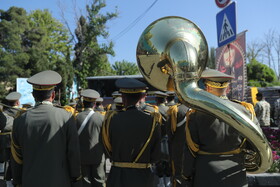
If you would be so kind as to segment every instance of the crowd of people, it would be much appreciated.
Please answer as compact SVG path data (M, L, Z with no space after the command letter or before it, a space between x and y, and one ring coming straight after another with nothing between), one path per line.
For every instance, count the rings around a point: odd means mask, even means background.
M7 182L7 186L36 187L102 187L155 187L160 186L187 187L191 186L200 187L236 187L247 186L246 171L242 149L246 144L246 139L235 129L220 119L203 111L197 111L175 100L176 94L172 91L167 92L157 91L153 93L155 99L154 104L148 104L145 100L148 88L143 82L130 78L118 79L115 84L120 89L112 94L114 102L106 107L102 105L103 100L98 92L92 89L81 89L80 98L77 103L61 106L54 105L55 95L55 86L61 82L62 78L57 72L48 70L35 74L26 81L33 86L33 96L36 102L35 106L22 109L19 102L21 95L17 92L12 92L5 98L7 102L0 113L1 147L0 162L6 162L5 174L4 178ZM226 95L228 86L233 77L212 69L206 69L201 76L205 91L222 100L251 118L258 125L262 120L256 117L251 104L242 102L229 100ZM106 175L106 158L111 164L110 172ZM259 105L255 112L259 115Z

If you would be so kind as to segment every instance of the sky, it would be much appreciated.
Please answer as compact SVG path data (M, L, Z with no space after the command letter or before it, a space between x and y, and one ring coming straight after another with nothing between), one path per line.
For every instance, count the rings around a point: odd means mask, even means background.
M107 22L107 30L110 35L108 39L100 39L100 42L107 42L111 40L114 42L114 46L115 56L108 58L111 64L117 61L123 61L136 62L136 49L139 38L147 26L154 21L165 16L178 16L186 18L190 20L200 27L206 38L209 47L218 47L217 39L216 16L222 9L217 6L214 0L106 0L107 5L101 12L113 12L117 8L119 16ZM262 41L267 33L272 30L280 34L280 14L279 10L280 4L280 0L235 0L236 4L237 34L243 31L247 30L246 35L246 42L249 43L256 41ZM12 6L20 7L25 9L29 12L38 9L48 9L56 19L61 21L66 20L69 24L72 31L75 29L75 21L78 15L85 14L85 4L89 4L91 0L0 0L0 9L7 10ZM61 16L64 11L64 18Z

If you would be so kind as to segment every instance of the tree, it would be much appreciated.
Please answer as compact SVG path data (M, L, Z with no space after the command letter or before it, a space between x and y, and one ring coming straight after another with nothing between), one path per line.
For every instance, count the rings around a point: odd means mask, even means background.
M41 11L40 9L32 12L28 15L24 9L15 7L12 7L6 11L0 10L0 61L1 65L0 72L0 77L2 82L1 86L5 85L5 90L10 91L7 89L15 90L16 84L16 78L21 77L29 77L34 74L47 69L58 71L63 76L65 81L62 85L62 90L65 90L66 86L72 85L73 71L72 64L70 60L70 52L71 46L69 43L69 39L68 32L61 23L52 17L48 10ZM64 92L61 98L65 98Z
M247 67L248 85L250 86L263 87L272 86L279 83L276 82L277 78L275 72L270 68L266 65L261 63L254 59L249 63L248 62Z
M108 37L108 33L106 30L106 23L117 16L117 13L107 13L104 15L100 13L101 9L106 6L105 1L100 0L96 0L90 5L85 6L88 14L86 18L83 16L80 17L78 23L75 33L78 41L74 48L75 52L74 67L78 82L78 86L86 87L87 85L86 77L90 76L107 75L112 75L112 70L110 64L107 58L107 55L114 55L113 47L113 43L109 41L109 44L99 44L97 40L101 37L106 38Z
M263 44L258 41L252 41L251 43L247 44L247 50L246 52L247 62L251 62L254 58L255 59L257 60L260 55L261 57L261 54L264 48L264 44Z
M0 76L1 82L0 87L1 93L1 99L11 90L15 90L16 80L17 77L25 77L30 75L30 71L25 69L26 64L29 62L30 58L25 48L23 48L22 43L24 37L26 33L29 29L29 24L28 20L27 13L24 9L15 7L11 7L6 11L0 9Z
M116 61L115 64L112 65L112 69L114 70L117 75L133 75L138 74L140 73L138 67L135 63L129 62L123 60L123 61L119 62L121 61Z
M67 99L66 92L67 88L71 87L73 83L73 76L74 72L73 65L71 59L71 49L69 33L62 23L57 20L53 18L48 10L34 10L29 16L29 21L31 29L28 33L27 37L29 42L30 47L28 52L30 56L30 60L28 65L30 65L31 73L33 74L40 71L49 69L57 71L63 77L62 82L60 85L60 99L64 105Z

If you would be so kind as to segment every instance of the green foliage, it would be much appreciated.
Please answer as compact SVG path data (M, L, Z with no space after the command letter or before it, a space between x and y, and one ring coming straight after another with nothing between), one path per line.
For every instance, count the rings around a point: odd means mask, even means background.
M138 67L135 63L129 62L122 60L124 61L118 62L120 61L116 61L115 64L112 65L112 69L114 70L116 75L135 75L140 73Z
M112 19L117 16L117 13L107 13L104 15L100 13L101 9L107 5L103 1L99 0L95 0L91 5L87 5L87 11L88 15L86 19L83 15L79 18L78 25L75 31L75 34L78 40L78 41L74 48L75 52L74 66L76 75L77 75L78 85L84 88L87 87L86 77L90 76L111 75L112 71L110 64L107 58L107 55L114 55L113 47L113 43L111 42L108 44L99 44L97 39L108 37L108 33L106 30L106 22Z
M274 71L266 65L261 63L254 59L248 64L247 65L248 84L250 86L262 87L273 86L279 84L278 80L277 82L277 77Z
M6 11L0 10L0 62L1 66L0 71L0 77L8 92L8 88L15 90L16 77L29 77L32 75L44 70L54 70L59 72L67 82L61 84L61 90L62 90L66 90L66 86L71 86L73 78L73 70L70 58L71 45L69 43L69 34L62 24L52 16L48 10L35 10L28 15L24 9L15 7L12 7ZM66 96L64 91L62 91L61 98L67 97Z
M25 48L22 47L23 36L29 29L29 25L26 11L24 9L15 7L11 7L10 9L6 11L0 10L0 71L1 87L4 88L1 92L1 99L11 90L15 90L16 80L17 77L25 77L29 75L30 71L26 70L25 67L29 60L29 56Z

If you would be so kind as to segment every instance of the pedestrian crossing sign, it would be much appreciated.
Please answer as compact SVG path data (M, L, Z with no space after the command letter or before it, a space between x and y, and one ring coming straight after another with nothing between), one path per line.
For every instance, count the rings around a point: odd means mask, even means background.
M230 4L221 11L216 15L217 27L217 35L218 47L220 47L229 43L235 40L236 38L236 4L237 3L233 2Z

